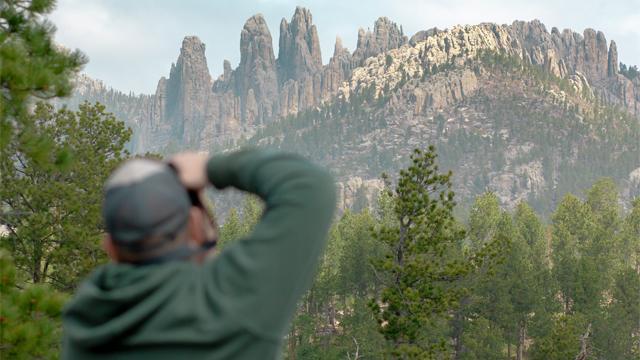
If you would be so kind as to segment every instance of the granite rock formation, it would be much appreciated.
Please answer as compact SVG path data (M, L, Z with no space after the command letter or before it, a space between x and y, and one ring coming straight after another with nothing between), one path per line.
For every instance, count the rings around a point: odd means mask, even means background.
M407 43L407 38L404 34L402 28L387 18L382 17L375 21L373 32L365 30L361 28L358 32L357 48L354 52L353 57L356 65L360 65L365 60L370 57L374 56L389 50L398 48Z
M609 46L603 33L588 28L581 34L566 29L561 32L555 27L550 32L538 21L525 22L517 21L507 26L488 24L457 26L445 31L434 28L416 33L409 41L398 25L383 17L376 21L372 31L359 30L357 47L351 54L337 37L333 55L328 64L322 65L318 35L309 10L297 7L290 22L282 18L277 60L274 54L271 34L263 17L257 14L247 20L241 32L239 66L234 69L226 59L223 64L223 73L213 82L208 70L204 45L197 37L189 36L184 39L178 59L171 68L169 79L161 78L153 96L131 96L101 87L95 87L87 77L81 78L74 102L84 99L103 101L136 130L131 149L138 152L151 151L166 153L184 147L204 149L232 144L240 138L251 136L256 129L282 117L332 101L337 96L348 98L351 93L365 90L374 83L376 94L381 94L385 88L393 88L406 79L420 77L437 67L472 60L484 51L498 51L540 67L554 76L567 79L577 91L584 91L606 102L624 107L632 114L640 115L640 79L631 80L618 73L617 45L612 40ZM415 98L425 100L415 107L418 112L427 104L437 107L444 107L460 99L474 82L472 73L447 84L434 84L432 94L416 90Z
M297 80L302 80L319 72L322 68L322 60L318 35L316 26L312 24L312 16L309 10L297 6L290 24L286 19L282 19L280 26L279 53L277 62L278 64L278 75L279 81L283 83L290 79Z
M435 68L472 61L485 52L497 52L519 59L528 64L538 66L554 76L574 82L587 82L579 87L587 89L606 103L621 105L631 114L640 115L640 79L631 80L618 73L617 47L614 41L608 47L604 34L587 28L582 35L566 30L561 33L554 27L549 34L542 23L535 21L529 22L517 21L508 26L489 24L458 26L446 31L430 31L432 35L419 34L414 39L415 45L403 46L369 58L363 66L354 69L348 83L340 91L342 97L348 98L352 92L364 91L373 85L377 94L381 94L383 89L396 87L403 79L423 76ZM446 93L450 92L448 88L441 90ZM457 95L453 91L452 100Z

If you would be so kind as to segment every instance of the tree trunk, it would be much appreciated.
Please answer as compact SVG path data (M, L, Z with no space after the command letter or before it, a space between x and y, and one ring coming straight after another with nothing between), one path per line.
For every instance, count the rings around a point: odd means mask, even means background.
M469 298L464 298L460 300L460 308L455 312L452 327L452 339L454 346L454 353L453 360L460 360L462 356L464 349L462 338L464 331L464 315L465 307L469 302Z
M580 337L580 342L581 346L580 351L575 358L575 360L586 360L589 358L590 352L589 339L591 335L591 323L589 323L586 332L581 336Z
M523 321L520 324L518 334L518 341L516 357L517 360L523 360L524 358L524 353L526 334L526 323L527 322Z
M296 358L296 340L295 327L293 324L289 333L288 340L288 347L287 345L288 350L288 354L287 358L291 360L295 360Z
M41 258L38 256L36 256L33 261L32 268L32 280L34 284L35 284L39 283L43 281L43 278L41 272Z

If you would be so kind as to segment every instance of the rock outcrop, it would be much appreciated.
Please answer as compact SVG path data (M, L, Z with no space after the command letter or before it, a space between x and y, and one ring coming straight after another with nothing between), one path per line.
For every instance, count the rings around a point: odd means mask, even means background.
M283 83L290 79L297 80L302 80L319 72L322 68L322 60L318 35L316 26L312 24L312 17L310 11L301 7L297 7L290 24L286 19L282 19L280 26L279 52L277 61L278 67L278 77L280 82Z
M419 31L410 38L409 43L411 46L415 46L418 43L427 39L428 37L433 36L442 31L435 27L433 28Z
M166 153L185 147L209 150L212 146L229 147L242 137L249 137L259 128L280 118L342 98L347 101L352 94L373 88L376 96L389 92L413 78L432 83L412 92L412 97L416 99L414 113L422 113L428 108L444 108L463 99L477 89L477 74L467 71L445 79L433 78L432 73L444 67L473 62L485 51L495 52L518 58L524 63L538 66L551 75L567 80L575 91L611 104L618 104L632 114L640 115L640 79L631 80L619 73L617 47L613 40L608 47L604 33L587 28L582 34L554 28L549 32L540 21L517 21L510 25L485 24L458 26L445 30L434 28L417 33L408 40L401 27L384 17L374 22L373 31L359 30L357 46L352 54L337 37L333 55L326 66L322 64L318 33L309 10L298 7L289 21L285 19L281 21L278 58L274 55L273 40L265 19L260 14L249 18L241 31L240 64L234 69L229 61L224 61L222 74L213 82L207 67L204 44L192 36L185 38L178 59L171 69L168 79L160 79L154 96L131 96L98 88L92 92L78 87L79 97L110 103L114 111L134 128L133 150L138 152L151 151ZM553 93L554 101L562 101L564 94Z
M206 121L207 99L211 91L211 78L208 68L205 53L205 45L196 36L187 36L183 41L178 60L171 68L169 79L163 84L159 84L158 88L160 92L159 96L165 95L164 104L164 117L172 126L172 135L182 139L186 145L196 146L200 139L200 134Z
M346 80L350 77L353 68L352 61L352 56L347 48L343 47L341 38L337 36L333 55L329 61L328 65L324 67L322 77L322 89L321 91L322 97L319 101L324 102L332 99Z
M272 39L269 29L262 15L256 15L247 20L241 33L240 48L240 63L236 71L236 94L240 97L241 115L241 121L249 126L259 125L267 119L271 119L277 111L278 105L278 84L276 62L273 50Z
M608 57L608 77L615 77L619 70L618 67L618 56L616 43L612 40L610 43Z
M440 67L453 65L475 60L481 54L486 51L503 54L521 59L524 63L539 66L554 76L572 81L580 90L589 89L588 93L602 99L606 102L624 106L630 113L636 115L640 115L640 88L631 81L618 73L617 64L617 49L614 41L608 48L604 34L591 29L586 29L583 36L565 29L561 34L555 27L550 34L538 20L528 22L517 21L507 27L494 24L483 24L471 26L456 26L446 31L429 30L430 36L423 32L413 37L409 44L368 58L365 64L355 69L347 85L340 89L340 96L347 100L352 92L365 91L374 85L376 97L386 88L393 89L404 80L423 76Z
M379 54L389 50L398 48L407 43L407 38L404 34L402 28L390 20L386 17L382 17L375 21L373 32L365 30L361 28L358 32L358 37L356 50L354 51L353 58L356 64L359 65L368 58Z
M383 181L379 179L363 179L357 176L355 176L337 183L337 208L343 210L350 209L358 211L365 207L373 208L377 199L379 193L384 187Z

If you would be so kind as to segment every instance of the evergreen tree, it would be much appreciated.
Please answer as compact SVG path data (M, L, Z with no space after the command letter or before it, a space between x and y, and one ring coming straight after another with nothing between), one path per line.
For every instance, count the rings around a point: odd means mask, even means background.
M503 334L495 324L485 318L491 310L488 309L488 305L495 305L499 307L506 303L494 304L486 297L487 293L492 296L494 276L488 262L483 262L480 267L474 269L465 280L464 287L470 291L460 300L460 306L456 309L451 321L451 340L454 345L454 359L472 359L478 354L485 356L489 353L495 353L499 350L494 346L500 347L503 342ZM502 214L497 196L493 193L488 192L476 198L470 210L465 247L471 251L476 251L495 239ZM492 335L475 331L489 324L494 328Z
M219 239L221 248L236 240L248 235L259 221L263 211L263 206L262 202L257 196L251 195L246 195L242 203L242 213L240 214L237 209L233 208L230 210L224 223L220 230Z
M551 331L552 316L559 310L556 298L558 292L552 277L549 259L546 230L541 220L531 207L525 203L519 203L513 216L517 232L515 239L514 250L521 249L519 255L506 261L516 271L507 275L511 278L516 290L511 296L517 316L518 330L517 359L527 358L527 348L526 343L529 338L537 338Z
M568 194L563 199L554 213L552 219L552 247L553 275L558 284L562 298L564 313L570 314L576 311L595 311L601 299L602 284L597 281L599 277L595 269L590 263L592 259L585 256L593 241L593 237L597 230L597 226L591 208L575 196Z
M640 358L640 324L640 274L630 268L621 269L616 275L611 293L611 301L606 308L607 312L598 327L600 331L594 334L594 342L600 358L605 359L635 359Z
M40 284L23 286L9 253L1 249L0 251L0 359L57 359L59 355L61 342L61 319L62 307L66 296L52 289L47 284Z
M69 95L72 88L72 78L86 62L85 56L78 51L70 51L56 45L53 39L55 27L43 17L55 8L55 0L3 0L0 9L0 151L3 157L9 156L5 152L9 142L18 143L22 151L28 158L41 162L49 160L49 155L55 148L53 139L36 130L33 117L27 116L34 99L48 99ZM61 153L66 149L55 149Z
M374 236L390 250L381 261L376 263L376 270L389 278L384 284L381 293L371 304L378 321L380 331L391 345L391 356L398 358L432 358L448 352L445 335L442 329L448 311L453 309L465 291L458 284L470 271L471 263L462 259L459 252L464 236L464 231L453 218L454 194L451 188L451 173L439 173L434 146L427 151L415 150L411 158L412 163L407 169L401 170L397 185L392 193L394 201L394 212L398 225L382 226Z
M586 333L589 328L588 321L579 313L573 314L562 314L553 319L551 331L541 338L536 340L531 351L531 360L567 360L576 359L581 347L581 337Z
M55 111L51 105L39 103L30 118L35 136L53 139L52 150L44 162L37 161L28 155L16 137L5 147L9 155L0 159L1 180L0 199L4 213L1 220L9 232L0 245L10 250L20 271L27 275L31 283L49 282L58 289L72 290L79 280L98 264L107 260L100 245L103 233L101 210L104 183L115 166L129 155L123 148L130 137L132 131L106 111L103 105L81 104L78 113L64 109ZM74 156L61 162L57 157L63 149ZM55 163L66 163L64 167L56 166Z
M631 210L624 220L621 233L621 240L619 243L618 258L620 259L622 267L630 267L640 274L640 197L633 200Z

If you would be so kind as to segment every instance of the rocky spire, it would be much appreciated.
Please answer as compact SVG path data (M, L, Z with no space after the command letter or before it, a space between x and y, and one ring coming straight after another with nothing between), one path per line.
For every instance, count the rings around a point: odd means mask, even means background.
M261 119L272 116L278 92L276 68L276 63L272 45L272 38L266 22L261 14L253 16L247 20L241 33L240 50L241 56L240 63L236 71L236 92L241 100L241 109L243 120L251 123L255 120L254 115ZM259 104L257 108L253 108L254 104Z
M362 61L367 58L392 49L398 48L407 43L407 38L404 34L402 28L390 20L386 17L380 17L374 24L374 28L373 33L369 31L365 32L363 29L359 29L357 47L353 55L356 61Z
M340 37L336 37L333 56L331 58L328 65L323 68L322 80L321 101L327 101L336 93L342 84L349 76L351 72L352 57L347 48L343 47L342 41Z
M310 10L297 6L290 24L283 18L280 25L279 52L277 61L279 80L282 83L289 79L299 80L309 75L319 72L322 68L322 60L319 41L316 26L312 24L312 16Z
M603 78L607 76L608 62L608 49L606 39L604 35L601 31L596 32L594 29L586 29L584 32L584 63L585 71L589 77L597 79Z
M608 55L608 76L610 77L615 76L618 72L618 58L617 47L615 41L612 40L610 43Z
M229 60L225 59L223 62L223 77L226 79L230 77L233 70L232 69Z
M332 57L332 61L334 59L338 59L346 56L350 57L351 54L349 53L348 49L343 46L342 39L338 36L336 36L336 39L334 47L334 52Z
M197 130L195 125L205 117L206 100L211 88L211 77L209 72L205 55L205 46L197 36L188 36L184 38L177 62L172 65L169 78L166 85L166 106L165 113L171 119L177 136L184 136L184 141L188 143L197 140L193 137Z
M235 89L235 83L233 78L234 72L228 59L223 59L223 73L214 81L212 89L214 93L220 93Z
M341 37L337 36L334 48L334 52L326 68L332 72L339 72L339 76L336 77L334 73L333 77L338 81L342 81L347 78L350 73L351 69L352 60L352 56L348 49L343 46ZM339 84L336 84L336 91Z

